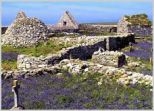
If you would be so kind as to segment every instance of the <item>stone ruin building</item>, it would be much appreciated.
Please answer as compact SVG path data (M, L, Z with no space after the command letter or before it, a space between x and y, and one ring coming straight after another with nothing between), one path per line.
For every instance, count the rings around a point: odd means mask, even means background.
M69 11L65 11L64 15L60 18L60 20L57 25L58 27L66 29L78 29L78 24L75 20L73 16L71 15Z
M5 34L2 35L2 44L8 44L12 45L16 47L21 46L30 46L34 44L36 44L41 41L47 40L48 36L48 31L47 27L43 22L36 18L31 18L27 17L25 13L23 12L19 12L16 17L16 18L12 24L8 27L5 33Z
M133 33L137 35L138 36L147 36L152 35L152 24L150 20L149 20L147 15L145 14L136 14L138 15L126 16L122 17L122 19L118 22L117 27L117 33Z
M63 16L60 18L59 22L55 25L48 25L48 28L50 32L68 31L69 33L69 31L73 32L78 30L79 29L79 25L78 24L75 20L73 16L71 15L69 11L65 11Z

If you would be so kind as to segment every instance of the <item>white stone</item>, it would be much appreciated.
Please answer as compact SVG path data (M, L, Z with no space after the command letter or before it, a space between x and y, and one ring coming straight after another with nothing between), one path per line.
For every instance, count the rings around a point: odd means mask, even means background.
M26 66L25 67L29 69L31 66L30 64L26 64Z

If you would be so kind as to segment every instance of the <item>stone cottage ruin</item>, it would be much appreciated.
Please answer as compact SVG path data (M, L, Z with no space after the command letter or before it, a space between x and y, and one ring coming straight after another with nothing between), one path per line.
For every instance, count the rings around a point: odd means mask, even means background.
M117 33L133 33L137 35L138 36L147 36L152 35L152 24L150 20L149 20L147 15L145 14L136 14L138 15L126 16L122 17L122 19L118 22L117 27Z
M66 11L62 17L61 16L60 20L57 25L59 28L66 29L78 29L78 24L75 20L73 16L71 15L69 11Z
M25 13L23 12L19 12L16 17L16 18L13 23L9 26L5 33L5 34L2 35L2 44L8 44L12 45L16 47L19 46L30 46L34 44L36 44L41 41L43 40L43 41L47 39L48 37L48 31L47 27L43 22L36 18L31 18L27 17Z

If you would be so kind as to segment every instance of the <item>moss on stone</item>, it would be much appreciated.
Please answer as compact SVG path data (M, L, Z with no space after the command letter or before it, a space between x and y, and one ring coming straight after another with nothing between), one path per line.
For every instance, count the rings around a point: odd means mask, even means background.
M132 25L136 25L147 26L151 26L152 24L153 23L149 20L147 15L145 14L135 14L137 15L127 16L128 15L125 16L127 21L131 23Z

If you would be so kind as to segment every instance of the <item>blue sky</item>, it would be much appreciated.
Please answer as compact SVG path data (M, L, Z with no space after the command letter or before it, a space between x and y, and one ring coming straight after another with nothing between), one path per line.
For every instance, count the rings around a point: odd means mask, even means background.
M92 23L107 22L118 22L119 19L124 15L129 15L141 13L146 13L152 21L152 2L126 2L110 2L105 1L103 2L83 2L79 1L81 2L3 2L2 5L2 25L5 26L10 25L13 21L15 19L16 15L19 11L24 11L28 17L36 17L43 21L44 23L49 24L56 24L65 10L68 10L74 17L78 23L89 23L94 22Z

